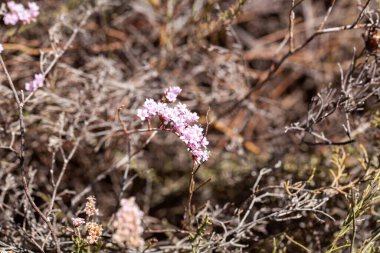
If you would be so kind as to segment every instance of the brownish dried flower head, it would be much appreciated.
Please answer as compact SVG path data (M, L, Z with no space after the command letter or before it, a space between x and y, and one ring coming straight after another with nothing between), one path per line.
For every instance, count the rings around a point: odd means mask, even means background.
M94 222L88 222L86 226L87 230L87 238L86 236L87 241L89 244L93 244L97 242L98 241L100 236L101 236L103 230L102 225L100 225Z

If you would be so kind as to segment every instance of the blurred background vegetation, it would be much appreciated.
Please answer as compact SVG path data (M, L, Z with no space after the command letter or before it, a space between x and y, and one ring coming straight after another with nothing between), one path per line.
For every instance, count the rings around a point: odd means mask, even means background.
M38 91L25 107L26 140L25 155L35 201L43 210L51 198L51 170L57 176L65 163L62 154L75 150L61 184L55 207L56 222L64 227L84 203L87 195L96 196L104 225L117 210L125 169L129 169L125 197L134 196L145 214L145 240L158 239L150 247L150 251L241 252L358 252L378 252L379 183L380 101L377 46L369 47L378 40L379 1L247 0L148 0L56 1L39 1L41 15L37 23L18 28L0 27L5 50L3 57L18 90L62 48L77 28L78 33L74 41L47 77L47 87ZM192 162L186 148L173 134L159 133L144 147L150 133L125 137L116 112L122 105L121 119L131 130L142 126L135 114L146 98L160 98L164 88L175 85L183 89L180 99L201 116L202 125L209 123L207 137L210 141L211 159L203 164L196 175L197 186L210 179L195 193L193 203L197 211L196 228L207 215L211 223L203 233L197 246L181 231L188 198L188 185ZM33 243L23 239L37 229L38 215L24 212L27 204L21 190L17 155L3 147L0 152L1 242L33 251ZM19 132L17 111L5 75L0 74L0 146L5 147L11 143L17 148ZM133 152L142 149L130 162L126 157L129 143ZM239 225L247 211L248 215L243 221L252 224L228 234ZM259 180L260 169L272 169ZM78 26L89 11L91 15L83 26ZM69 240L60 228L61 241ZM322 32L330 28L340 28L329 32ZM251 205L252 200L267 193Z

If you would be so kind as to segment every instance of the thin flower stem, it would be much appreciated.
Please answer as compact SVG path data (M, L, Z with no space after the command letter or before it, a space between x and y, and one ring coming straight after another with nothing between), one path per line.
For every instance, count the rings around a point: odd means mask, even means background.
M75 143L75 144L68 157L64 157L64 162L62 168L62 169L56 182L54 185L54 189L47 214L48 217L52 211L56 197L58 189L59 186L66 171L69 161L71 160L75 153L79 145L81 139L79 138L78 138ZM52 180L54 180L53 178Z
M187 224L190 230L192 228L193 218L193 211L192 202L193 196L195 189L195 176L197 169L196 163L194 159L193 158L193 163L191 172L189 180L189 184L188 191L189 195L187 207L187 212L188 224Z
M0 53L0 62L5 73L11 88L14 94L14 96L16 100L18 106L22 105L21 104L20 100L14 85L11 77L4 62L2 57Z

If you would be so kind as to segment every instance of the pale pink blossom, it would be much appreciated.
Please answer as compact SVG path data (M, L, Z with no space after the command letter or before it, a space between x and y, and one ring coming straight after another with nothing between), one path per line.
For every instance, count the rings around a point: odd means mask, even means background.
M18 21L20 21L24 24L28 24L36 21L40 13L39 12L39 6L34 2L30 2L29 1L27 9L21 4L13 2L15 1L10 1L8 2L7 3L7 7L8 11L4 15L3 20L6 25L16 25Z
M207 161L209 158L209 151L206 149L195 149L197 150L192 150L192 153L198 163L201 163Z
M0 42L0 55L4 50L4 48L2 44Z
M166 106L161 106L158 112L158 115L160 119L163 123L164 125L168 125L169 123L173 123L174 117L173 117L175 113L173 108L169 107L165 104L164 105Z
M98 215L99 213L98 209L96 209L96 198L94 196L90 196L86 198L88 199L87 200L84 211L88 217Z
M40 14L39 9L40 9L38 5L34 2L29 2L28 5L30 15L35 23L36 19L39 15Z
M196 125L191 125L193 126L188 126L179 130L179 137L186 145L188 149L192 154L198 163L204 162L208 160L208 156L207 145L209 144L206 138L203 133L203 129L200 126Z
M180 103L173 108L172 120L176 128L180 128L194 123L198 121L199 119L199 115L198 117L197 113L193 112L190 111L185 104Z
M28 24L32 22L32 18L28 10L23 8L23 9L18 12L17 15L19 20L24 24Z
M13 13L6 13L3 18L3 20L4 24L9 25L16 25L19 20L18 15Z
M137 249L141 249L143 247L144 243L142 236L144 229L142 225L143 213L135 202L135 198L133 197L127 199L122 199L120 209L117 211L115 219L112 225L116 229L112 236L112 240L120 244L125 244L129 247Z
M148 119L150 115L149 116L148 110L144 108L141 108L137 110L137 116L142 120Z
M137 116L142 120L149 120L157 115L163 124L162 126L165 130L169 130L173 132L185 143L187 148L191 152L193 157L196 162L201 163L208 160L209 156L207 149L208 142L203 133L203 129L198 125L196 125L199 119L197 113L190 111L185 104L179 103L175 106L171 106L165 103L157 102L152 99L147 99L141 109L137 109ZM173 100L174 96L176 97L181 90L179 87L172 87L165 90L165 95L168 101ZM169 97L168 94L172 94Z
M166 99L170 102L175 102L177 98L177 96L181 93L182 89L180 87L176 86L174 87L170 87L164 90Z
M36 74L34 75L34 79L32 81L25 84L25 90L30 91L34 91L44 86L44 78L43 74L39 73L41 74Z
M84 224L85 224L85 220L82 218L72 218L72 222L74 226L74 227L78 227Z
M23 12L25 9L23 5L22 4L16 3L13 1L9 1L8 3L7 1L7 6L9 10L10 11L14 13L16 13Z
M162 103L158 103L156 102L152 99L146 99L146 100L144 103L143 107L137 110L137 116L142 120L149 119L157 115L158 112L164 108L161 108L166 106Z
M180 134L180 138L187 146L190 150L198 149L206 147L208 143L206 139L204 138L203 133L203 129L199 126L197 125L193 125L180 129L179 134Z

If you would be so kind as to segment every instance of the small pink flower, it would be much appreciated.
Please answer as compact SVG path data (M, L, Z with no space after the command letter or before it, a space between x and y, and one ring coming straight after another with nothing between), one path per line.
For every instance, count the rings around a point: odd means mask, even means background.
M3 45L0 43L0 55L4 50Z
M15 13L22 11L24 8L25 7L21 4L17 4L13 1L8 1L10 2L7 2L8 9L12 12L17 12Z
M44 78L42 74L40 73L41 74L36 74L34 75L34 79L32 81L25 84L25 90L30 91L34 91L44 86Z
M8 13L6 14L5 14L3 19L4 23L4 24L9 25L16 25L16 23L17 23L19 19L17 15L17 14L12 13Z
M82 218L72 218L72 222L74 226L74 227L78 227L84 224L85 224L85 220Z
M188 149L192 154L197 162L199 163L204 162L208 160L209 154L208 156L207 146L209 143L206 138L203 134L203 130L200 126L196 125L191 125L193 126L188 126L182 129L180 129L179 133L179 137L186 145Z
M145 120L145 119L149 118L149 114L147 109L143 108L141 108L137 110L137 115L141 120Z
M39 74L35 74L34 79L38 87L40 88L44 86L44 78L42 74L41 73Z
M171 122L173 123L174 118L173 117L175 113L173 109L174 108L169 108L165 103L165 106L160 107L159 112L158 110L158 115L165 126Z
M39 6L34 2L29 2L28 4L28 8L26 8L21 4L16 3L13 1L8 1L7 4L8 11L4 15L3 20L6 25L16 25L18 21L20 21L24 24L28 24L36 21L40 13L39 12Z
M203 130L202 128L196 125L192 125L194 126L189 126L180 130L179 135L180 133L180 139L187 145L189 149L195 149L199 147L200 147L200 141L203 137L203 133L202 135Z
M189 110L185 104L179 103L174 109L175 116L177 120L175 121L178 126L185 125L189 125L198 121L199 120L199 116L194 111L194 113Z
M166 99L170 102L175 102L177 98L177 96L181 93L182 89L180 87L176 86L174 87L170 87L164 90Z
M32 18L28 10L24 9L24 10L18 13L18 17L20 21L24 24L28 24L32 22Z
M128 247L139 249L144 246L144 241L142 237L144 230L143 226L142 221L144 214L136 203L134 197L127 199L122 199L121 202L120 208L117 212L113 224L112 224L115 229L115 231L112 236L112 239L116 242L120 244L126 243Z
M198 150L193 150L192 153L197 162L200 163L207 161L209 158L209 152L207 150L203 149L204 150L200 150L196 149Z
M19 18L24 24L28 24L34 22L36 22L37 18L39 15L39 6L34 2L29 2L28 5L28 9L24 9L26 10L24 12L20 12L20 16Z
M149 119L157 115L157 114L160 110L162 111L167 106L162 103L158 103L156 102L152 99L146 99L142 108L137 110L137 116L142 120Z
M30 13L33 18L34 18L38 17L40 13L39 14L39 9L40 9L38 5L34 2L30 2L28 3L29 11Z
M21 12L25 10L24 6L21 4L16 3L13 1L9 1L8 3L7 1L7 6L10 11L16 13L17 13Z

